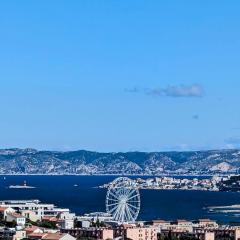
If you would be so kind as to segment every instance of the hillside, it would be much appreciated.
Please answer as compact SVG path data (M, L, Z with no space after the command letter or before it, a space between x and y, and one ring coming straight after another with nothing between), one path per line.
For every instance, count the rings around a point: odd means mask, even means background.
M240 168L240 150L223 150L205 151L183 152L137 152L115 153L101 153L82 150L78 151L59 152L57 151L40 151L33 149L2 149L0 152L0 174L126 174L143 174L148 175L171 174L204 174L227 173L238 173Z

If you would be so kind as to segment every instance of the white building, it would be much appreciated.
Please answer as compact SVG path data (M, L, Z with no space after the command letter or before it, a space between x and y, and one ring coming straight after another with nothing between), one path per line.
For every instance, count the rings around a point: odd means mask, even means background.
M35 211L29 210L21 210L21 212L22 216L23 216L28 219L34 222L39 221L37 220L41 220L42 219L38 216L40 215L37 215Z
M85 214L82 216L78 216L77 219L78 221L87 220L91 222L91 221L95 222L100 221L98 222L112 221L113 219L111 215L107 213L103 212L92 212L94 213Z
M81 223L81 227L84 228L89 228L91 226L91 222L87 220L82 220Z
M23 211L30 211L34 212L39 219L42 219L42 217L47 216L56 216L62 213L70 213L70 210L67 208L58 208L53 204L46 204L42 203L38 200L8 200L6 201L0 201L0 207L10 207L20 212L20 213Z
M12 213L16 211L12 208L10 207L0 207L0 213L2 214L2 218L5 219L6 219L7 213Z
M60 212L62 213L59 213L58 217L61 219L69 219L74 220L76 216L75 213L64 212Z
M14 212L12 213L7 213L6 220L7 222L11 222L15 221L17 225L24 226L26 222L26 218L21 215Z
M73 229L74 227L74 220L72 219L62 219L58 221L58 223L61 229Z
M26 231L20 230L18 232L17 230L14 236L13 235L13 240L20 240L26 238Z

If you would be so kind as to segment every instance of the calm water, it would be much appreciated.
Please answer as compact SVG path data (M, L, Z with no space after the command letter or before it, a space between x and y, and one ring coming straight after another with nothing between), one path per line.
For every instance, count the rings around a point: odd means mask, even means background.
M87 213L97 211L105 211L105 201L106 189L100 189L95 187L113 180L116 177L110 176L6 176L6 180L4 180L3 176L0 176L0 200L15 199L40 199L42 202L53 203L60 207L66 207L79 214ZM240 221L238 218L233 216L220 214L210 214L205 207L210 206L240 204L240 193L214 192L199 191L157 190L141 190L141 210L139 216L139 220L161 219L171 220L176 219L187 219L208 218L215 219L221 222L236 221ZM37 187L34 189L8 189L7 186L14 184L22 184L25 179L28 184ZM74 187L73 184L78 184L78 187Z

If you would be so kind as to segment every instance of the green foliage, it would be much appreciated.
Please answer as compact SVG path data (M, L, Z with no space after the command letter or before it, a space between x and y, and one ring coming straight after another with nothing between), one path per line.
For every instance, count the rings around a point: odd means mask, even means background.
M45 221L41 222L41 221L34 222L28 219L27 222L28 225L30 225L46 228L53 229L57 229L56 223L55 222Z
M32 225L35 226L39 226L40 222L40 221L35 222L30 220L31 219L26 219L26 224Z
M40 227L52 229L57 229L56 223L55 222L45 221L43 222L41 222L38 226Z

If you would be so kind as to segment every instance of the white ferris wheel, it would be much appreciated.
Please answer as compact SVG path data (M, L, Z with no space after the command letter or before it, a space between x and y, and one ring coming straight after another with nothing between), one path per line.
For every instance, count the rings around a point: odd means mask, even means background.
M130 179L126 177L120 177L116 179L109 185L106 198L106 211L110 214L111 214L114 220L120 223L130 223L135 222L139 213L140 209L140 196L138 188L136 186L135 182Z

